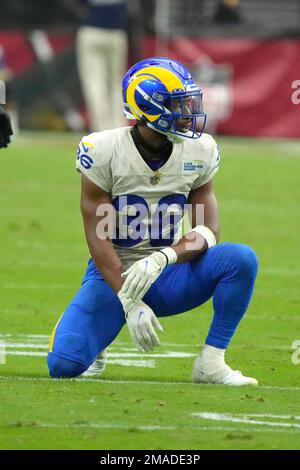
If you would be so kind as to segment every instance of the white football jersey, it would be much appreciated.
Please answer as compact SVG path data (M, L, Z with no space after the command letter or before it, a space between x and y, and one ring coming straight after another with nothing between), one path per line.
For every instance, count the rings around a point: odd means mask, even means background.
M110 194L116 211L116 230L113 244L123 264L126 269L135 262L157 250L176 243L182 236L181 229L185 206L190 191L198 188L208 182L218 170L220 157L216 142L210 135L204 134L198 139L185 139L182 143L174 144L172 152L167 162L156 171L152 170L141 156L136 147L131 134L131 127L124 127L116 129L93 133L83 138L79 144L76 165L77 170L83 174L99 187Z

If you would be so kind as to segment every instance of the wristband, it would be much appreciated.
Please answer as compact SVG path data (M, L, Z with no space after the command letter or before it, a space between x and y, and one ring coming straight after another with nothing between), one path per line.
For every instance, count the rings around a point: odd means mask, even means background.
M171 247L167 247L158 251L162 253L165 255L165 256L167 260L167 265L170 264L175 264L177 261L177 254L174 249L171 248Z
M198 233L206 240L208 247L209 248L210 248L216 245L217 243L215 236L211 229L210 230L207 226L201 225L199 225L195 227L188 232L189 233L193 231Z

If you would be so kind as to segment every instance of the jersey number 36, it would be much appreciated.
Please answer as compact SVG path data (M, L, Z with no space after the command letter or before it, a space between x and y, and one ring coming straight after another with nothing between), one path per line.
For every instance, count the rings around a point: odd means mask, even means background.
M112 201L118 217L118 222L113 243L124 248L130 248L136 246L144 240L148 238L151 246L168 246L172 244L178 230L184 214L186 200L186 196L182 194L172 194L162 197L157 204L149 206L147 202L143 197L136 195L132 195L118 196Z

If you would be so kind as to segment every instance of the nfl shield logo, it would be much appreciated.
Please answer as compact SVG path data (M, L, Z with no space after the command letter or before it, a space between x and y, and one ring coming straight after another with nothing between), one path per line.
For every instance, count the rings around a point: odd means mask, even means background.
M150 178L150 182L152 185L156 185L158 184L160 180L160 176L157 174L156 174Z

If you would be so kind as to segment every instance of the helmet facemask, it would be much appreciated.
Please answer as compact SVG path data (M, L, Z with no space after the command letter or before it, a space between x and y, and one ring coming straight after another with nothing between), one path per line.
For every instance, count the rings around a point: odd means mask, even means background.
M148 95L138 86L136 90L142 94L144 100L148 102L150 109L150 105L155 105L157 111L161 113L160 117L154 122L149 121L145 115L135 108L132 110L134 115L127 112L127 116L133 118L136 114L139 119L144 118L148 127L165 135L174 143L182 142L184 138L199 139L205 127L206 119L206 115L203 111L202 93L199 89L196 91L186 92L182 90L177 90L173 92L162 92L164 91L155 92L152 97ZM148 112L148 108L146 104L142 107L143 112ZM126 103L129 109L133 107Z
M168 93L162 93L158 92L153 94L153 100L159 102L163 102L163 113L157 121L148 123L149 127L164 133L173 141L175 136L179 137L179 141L183 141L180 137L196 139L200 137L204 129L206 120L206 115L203 111L202 97L202 93L200 90L188 92L181 90L175 90L174 92Z

